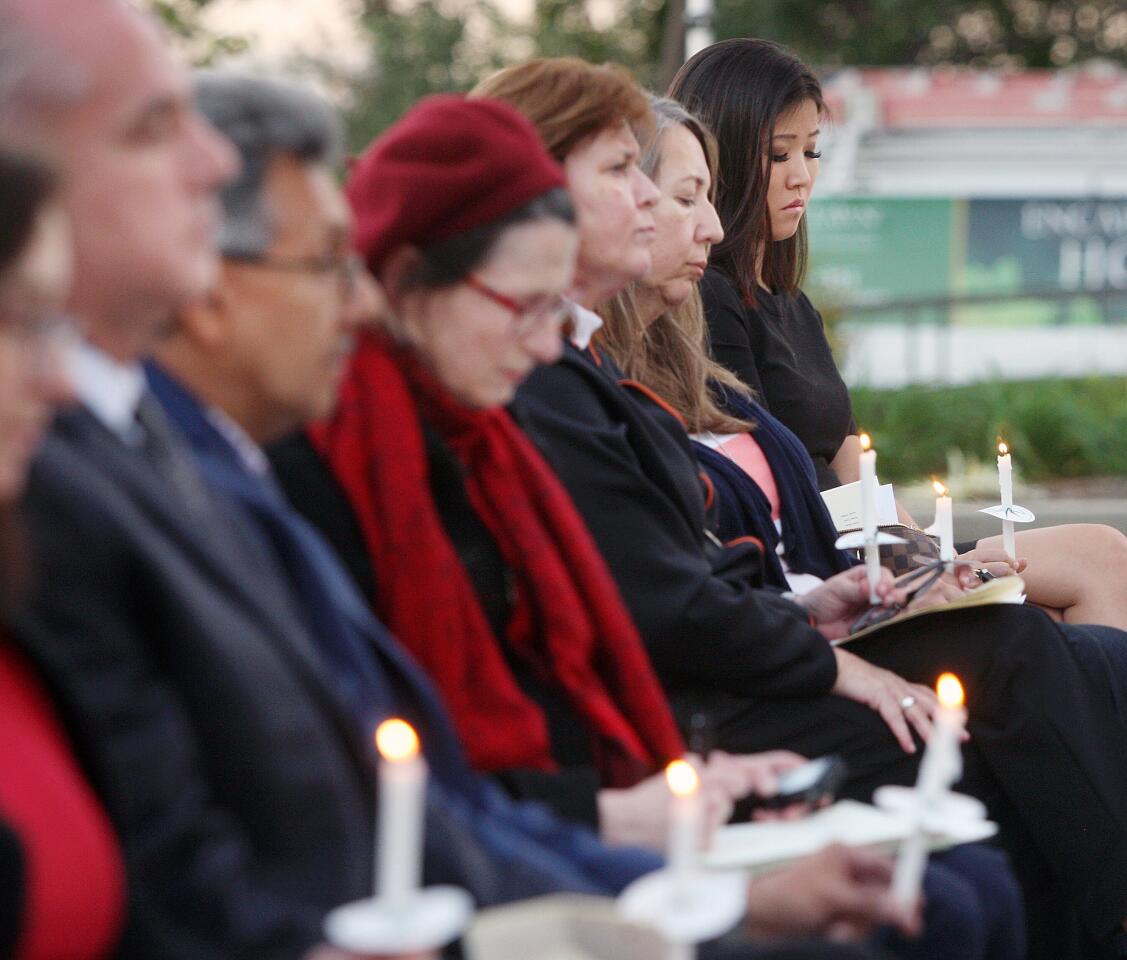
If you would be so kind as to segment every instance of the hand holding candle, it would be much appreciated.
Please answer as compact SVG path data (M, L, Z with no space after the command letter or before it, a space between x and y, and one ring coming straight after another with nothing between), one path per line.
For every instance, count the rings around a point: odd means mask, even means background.
M859 437L862 451L859 457L859 472L861 488L861 512L864 559L870 590L870 604L875 605L881 603L875 588L880 580L880 569L879 546L877 541L878 515L877 503L878 489L875 466L876 462L876 452L872 447L871 439L867 433L861 433Z

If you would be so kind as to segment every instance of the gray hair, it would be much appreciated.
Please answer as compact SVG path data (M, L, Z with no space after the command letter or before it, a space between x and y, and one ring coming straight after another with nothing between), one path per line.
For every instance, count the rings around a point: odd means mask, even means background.
M222 193L224 218L219 237L219 249L223 256L253 258L264 255L273 238L273 228L263 200L263 188L269 165L277 155L290 155L303 162L335 164L341 152L342 132L339 119L327 103L307 86L287 80L231 71L206 70L195 73L195 86L199 107L208 120L236 146L242 161L241 173Z

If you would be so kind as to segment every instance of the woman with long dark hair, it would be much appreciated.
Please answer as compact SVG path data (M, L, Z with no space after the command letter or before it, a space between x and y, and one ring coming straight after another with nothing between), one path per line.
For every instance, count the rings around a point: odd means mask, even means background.
M716 248L701 287L713 355L753 390L761 403L801 439L813 459L821 489L857 480L860 444L847 389L837 369L818 313L802 290L807 260L806 209L816 184L820 157L819 136L827 114L822 89L814 72L778 43L743 37L715 44L686 63L674 80L670 94L700 116L718 136L720 176L716 203L727 236ZM1000 537L985 537L963 555L999 574L1021 571L1029 599L1060 621L1127 628L1127 584L1120 581L1127 556L1127 536L1105 525L1074 524L1018 532L1016 542L1018 558L1006 559Z
M64 956L84 960L107 957L114 947L123 914L123 872L116 838L75 761L61 717L43 677L49 675L49 649L37 642L34 625L16 619L10 610L29 574L19 523L19 503L31 457L56 405L69 394L60 363L58 338L67 328L58 311L69 286L71 252L67 221L55 201L56 178L49 168L27 156L0 149L0 519L0 793L0 954L22 960L48 960Z

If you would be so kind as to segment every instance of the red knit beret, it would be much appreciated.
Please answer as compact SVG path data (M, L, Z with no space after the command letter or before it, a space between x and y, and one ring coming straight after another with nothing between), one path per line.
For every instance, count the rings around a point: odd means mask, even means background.
M436 95L423 100L370 145L353 166L345 189L356 219L356 247L371 270L378 270L386 256L402 243L422 248L492 221L523 206L552 189L566 186L564 172L547 152L533 124L509 104L489 99L468 100L458 95Z

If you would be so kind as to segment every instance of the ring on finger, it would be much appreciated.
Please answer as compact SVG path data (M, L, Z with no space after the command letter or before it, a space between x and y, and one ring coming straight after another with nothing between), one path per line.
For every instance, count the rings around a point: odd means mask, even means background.
M900 700L900 708L905 712L912 708L917 702L917 698L912 695L907 695Z

